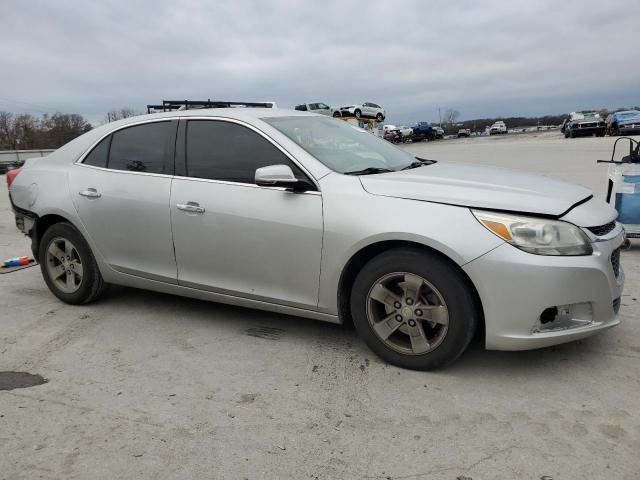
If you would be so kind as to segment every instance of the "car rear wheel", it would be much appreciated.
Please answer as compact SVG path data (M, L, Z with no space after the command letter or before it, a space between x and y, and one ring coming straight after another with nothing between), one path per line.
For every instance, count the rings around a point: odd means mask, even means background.
M361 111L358 109L357 108L354 112L354 116L358 119L362 118L361 117Z
M341 114L337 111L333 113L333 117L336 118L340 118L341 116Z
M376 120L379 122L383 121L383 117L381 113L378 113L376 116Z
M356 277L351 296L351 312L356 329L370 348L385 361L401 367L419 370L430 370L444 366L456 360L466 349L475 332L478 319L472 295L461 273L440 256L413 249L394 249L378 255L365 265Z
M39 257L42 275L48 287L55 296L66 303L73 304L86 304L99 298L104 292L106 285L101 275L94 257L86 241L82 236L71 224L65 222L55 224L45 231L40 243L39 252Z

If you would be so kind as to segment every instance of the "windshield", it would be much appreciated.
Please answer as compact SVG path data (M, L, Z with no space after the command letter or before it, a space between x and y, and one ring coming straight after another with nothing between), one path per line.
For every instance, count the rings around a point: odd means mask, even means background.
M599 113L594 111L584 111L582 112L576 112L572 114L571 115L571 119L574 120L581 120L589 118L599 118Z
M293 116L291 117L273 117L261 119L285 135L329 168L340 173L353 172L368 169L377 169L398 170L416 161L412 155L369 133L364 130L342 121L330 118L316 117Z
M632 119L638 117L640 117L640 112L621 112L616 114L616 117L621 120Z

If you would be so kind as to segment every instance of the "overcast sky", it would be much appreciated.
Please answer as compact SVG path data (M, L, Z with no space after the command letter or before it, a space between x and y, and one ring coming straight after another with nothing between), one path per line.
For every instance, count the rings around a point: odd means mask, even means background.
M438 119L438 107L459 109L462 119L484 117L560 113L580 109L640 105L639 10L637 0L528 1L494 0L448 2L406 1L220 1L154 0L144 1L0 0L0 110L38 113L59 111L80 113L98 124L110 108L130 107L144 112L146 104L168 99L275 100L282 109L306 101L322 101L338 106L364 101L378 102L387 109L389 121L401 123Z

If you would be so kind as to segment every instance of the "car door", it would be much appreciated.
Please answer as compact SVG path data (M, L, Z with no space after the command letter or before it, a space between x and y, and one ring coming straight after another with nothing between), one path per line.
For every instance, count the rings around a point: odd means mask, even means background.
M323 103L318 103L318 110L315 112L317 113L329 116L331 116L331 110L329 106Z
M182 123L179 130L176 169L171 192L171 212L179 285L257 300L309 309L317 308L322 239L322 199L319 191L296 193L279 188L257 186L254 181L256 168L276 164L288 164L299 177L307 175L281 149L254 128L231 120L213 119L191 119Z
M166 120L139 124L120 129L104 138L79 162L73 165L69 177L72 198L79 216L94 246L106 262L117 271L134 275L172 283L177 283L177 271L173 249L169 207L175 139L177 121Z

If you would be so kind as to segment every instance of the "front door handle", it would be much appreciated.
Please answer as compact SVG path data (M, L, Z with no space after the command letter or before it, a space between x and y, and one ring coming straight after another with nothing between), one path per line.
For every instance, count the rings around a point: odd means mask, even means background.
M201 207L197 202L188 202L185 204L178 204L176 205L179 210L187 212L192 213L200 214L205 213L205 208Z
M94 188L86 188L88 189L79 192L79 195L89 198L100 198L101 194Z

